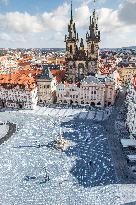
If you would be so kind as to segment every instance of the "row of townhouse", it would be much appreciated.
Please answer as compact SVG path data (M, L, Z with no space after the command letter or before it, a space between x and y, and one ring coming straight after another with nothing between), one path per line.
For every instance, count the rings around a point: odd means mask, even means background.
M129 85L127 92L127 95L126 100L128 105L127 116L126 122L126 126L131 134L133 135L131 135L132 137L135 136L136 138L136 74L132 79L130 84Z
M57 72L61 73L60 68L60 66L56 65L45 65L41 68L39 69L33 66L27 65L21 69L13 71L7 74L1 74L0 77L0 107L10 107L17 108L32 109L36 106L38 102L53 103L56 97L55 93L56 87L56 83L61 81L61 77L59 80L59 74L57 77L52 75L51 71L53 71L53 74Z
M8 107L26 109L34 109L37 104L38 99L37 94L37 87L36 82L34 78L28 75L17 73L11 73L13 74L1 75L0 76L0 107Z
M62 84L64 83L59 84L56 88L56 91L57 103L72 104L84 105L82 104L88 105L86 104L93 106L102 107L106 106L113 105L115 101L116 95L115 85L114 81L110 78L99 78L92 76L88 76L82 81L81 81L80 85L72 84Z
M60 70L52 70L52 71L48 68L46 68L41 71L41 70L34 69L18 70L14 73L4 75L0 75L0 105L3 107L11 107L18 108L31 109L35 108L35 107L38 102L51 103L55 102L59 103L74 104L88 104L94 106L102 107L112 105L114 104L117 93L117 85L115 81L112 76L97 75L96 77L92 76L89 76L82 80L78 85L72 84L62 83L61 81L64 76L64 72ZM57 77L56 75L57 72Z

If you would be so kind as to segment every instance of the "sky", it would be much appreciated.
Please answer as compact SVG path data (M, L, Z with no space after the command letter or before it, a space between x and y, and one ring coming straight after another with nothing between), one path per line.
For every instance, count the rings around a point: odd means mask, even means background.
M9 48L7 47L14 48L57 48L65 48L64 37L67 33L67 29L70 18L70 0L0 0L0 47ZM94 4L93 0L73 0L73 17L76 24L76 28L79 34L79 37L85 39L85 35L88 30L89 26L89 19L92 12L95 7L99 18L99 29L101 32L101 40L100 47L111 48L127 46L136 45L136 0L96 0L96 3Z

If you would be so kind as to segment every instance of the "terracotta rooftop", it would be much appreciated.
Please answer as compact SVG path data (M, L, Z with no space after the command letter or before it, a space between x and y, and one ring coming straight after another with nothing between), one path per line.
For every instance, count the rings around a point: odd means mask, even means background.
M6 74L3 75L2 73L0 76L0 85L7 84L22 85L28 85L28 87L31 91L35 86L35 81L34 77L30 77L29 75L23 73L23 74L20 72L16 73Z
M22 60L20 61L18 61L18 66L22 66L22 67L27 65L31 65L31 62L26 62Z
M36 68L32 69L30 66L26 66L24 69L20 70L15 70L14 73L19 74L23 74L27 75L31 74L31 76L35 76L34 77L39 74L41 74L42 71L41 70Z

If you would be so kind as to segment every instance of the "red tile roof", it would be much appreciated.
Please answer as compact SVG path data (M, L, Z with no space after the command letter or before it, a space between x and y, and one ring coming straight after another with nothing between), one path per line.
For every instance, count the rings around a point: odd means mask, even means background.
M0 85L7 84L22 85L28 85L28 87L31 91L35 86L35 78L28 75L29 74L31 73L29 72L30 73L26 73L24 72L23 74L23 70L19 71L15 72L17 73L6 74L2 75L4 74L0 74Z

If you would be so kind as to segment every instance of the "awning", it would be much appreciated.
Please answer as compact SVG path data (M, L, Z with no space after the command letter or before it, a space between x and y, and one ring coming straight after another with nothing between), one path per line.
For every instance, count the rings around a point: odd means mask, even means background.
M131 147L136 147L136 140L130 139L121 139L121 143L124 148L126 147L133 146Z
M127 158L131 161L136 161L136 155L127 155Z

